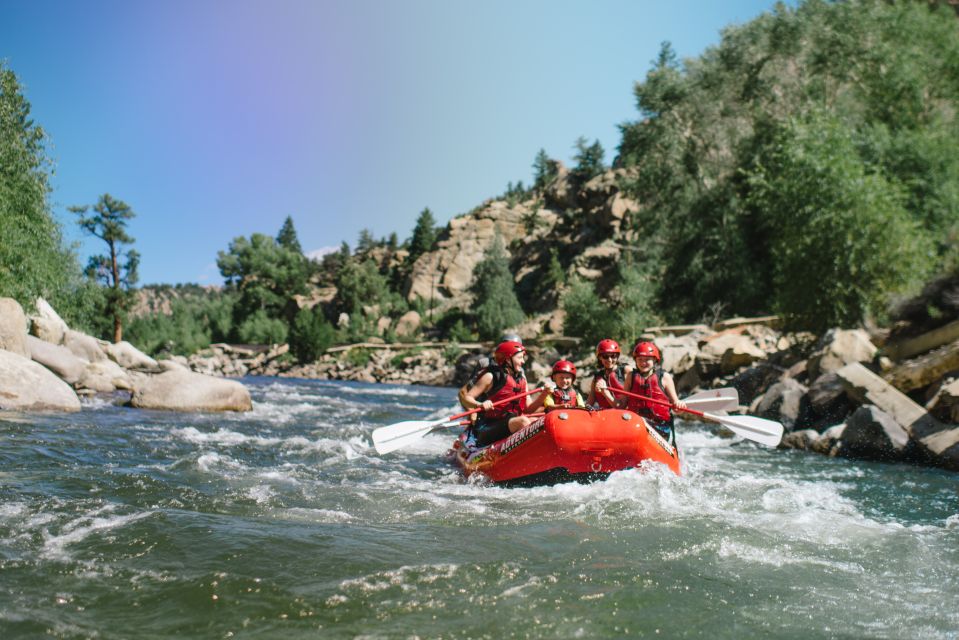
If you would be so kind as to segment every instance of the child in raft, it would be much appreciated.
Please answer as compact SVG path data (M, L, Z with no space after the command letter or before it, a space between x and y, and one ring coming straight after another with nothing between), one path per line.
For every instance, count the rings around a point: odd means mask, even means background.
M585 408L586 406L581 395L573 386L575 382L577 371L575 365L567 360L559 360L552 366L551 378L552 384L547 383L546 390L537 397L527 408L527 413L533 413L542 409L547 412L561 408Z

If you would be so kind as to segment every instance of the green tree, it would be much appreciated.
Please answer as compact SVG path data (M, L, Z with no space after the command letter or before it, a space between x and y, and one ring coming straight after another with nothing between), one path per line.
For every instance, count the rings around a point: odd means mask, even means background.
M373 250L376 246L376 241L371 230L367 228L363 228L359 233L359 236L356 250L358 254L364 254Z
M509 268L508 259L501 237L497 235L483 259L474 269L474 279L471 289L475 302L475 316L477 329L481 337L488 339L495 339L507 328L517 325L524 320L525 316L515 293L514 280Z
M534 159L533 166L533 185L535 189L543 190L558 174L558 163L549 157L544 149L541 148Z
M890 294L903 291L923 274L933 253L931 242L903 207L903 192L879 173L870 172L856 153L856 139L844 125L829 115L815 114L804 121L793 122L776 129L748 177L749 191L747 200L770 239L774 258L772 274L775 310L785 315L793 326L819 331L834 326L854 326L866 316L883 313Z
M126 232L128 222L136 216L128 204L104 193L92 208L88 205L68 207L70 211L78 216L78 223L83 230L106 243L109 254L90 256L86 274L105 286L106 312L113 320L113 342L122 341L123 321L131 300L131 291L138 280L139 252L127 247L136 240Z
M607 168L604 163L604 158L605 152L600 142L596 140L591 144L588 143L585 137L579 137L575 144L576 152L574 159L576 163L572 171L572 173L575 177L584 182L602 173Z
M38 295L46 298L71 325L86 327L93 314L91 287L85 283L75 254L63 244L61 227L51 213L48 197L50 191L49 180L52 164L46 153L47 134L30 117L31 107L23 93L15 73L0 60L0 296L12 297L28 308L32 307Z
M318 306L311 309L304 308L297 313L289 336L290 349L299 362L304 364L316 361L334 341L336 333L334 328L326 318Z
M419 256L432 250L437 237L436 224L434 217L429 208L425 208L419 215L409 243L409 263L412 264Z
M302 253L302 248L297 235L292 218L287 215L277 235L276 240L279 245L285 249L298 253Z
M600 299L592 282L584 280L578 277L573 277L561 300L561 308L565 311L564 332L567 336L581 337L585 345L595 345L602 339L612 337L614 323L612 309Z
M309 262L301 253L284 247L271 237L263 234L255 233L248 238L238 237L231 242L227 252L218 252L217 264L228 287L239 295L234 308L233 324L236 332L235 337L244 342L251 342L254 337L263 338L263 342L283 342L279 338L280 332L274 321L279 321L287 330L298 310L294 295L305 295L311 270Z

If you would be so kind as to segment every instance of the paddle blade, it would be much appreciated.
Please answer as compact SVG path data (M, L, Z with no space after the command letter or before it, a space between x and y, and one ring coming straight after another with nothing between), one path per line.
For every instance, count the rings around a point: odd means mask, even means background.
M374 448L380 456L413 444L436 429L462 425L459 421L445 422L413 421L406 421L374 429L371 435Z
M736 409L739 405L739 394L737 389L729 387L725 388L712 389L693 394L685 398L684 401L690 409L707 412L712 411L722 411Z
M781 441L784 429L782 424L774 421L751 416L724 416L712 414L705 414L705 416L725 426L738 435L742 437L770 447L776 447Z
M738 408L738 398L718 397L711 398L691 398L683 399L689 409L706 412L720 412Z

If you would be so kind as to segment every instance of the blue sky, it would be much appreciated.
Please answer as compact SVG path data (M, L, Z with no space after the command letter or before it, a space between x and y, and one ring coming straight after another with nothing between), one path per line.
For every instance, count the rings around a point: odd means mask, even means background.
M775 6L768 0L693 1L399 0L172 0L163 2L0 0L0 58L19 75L36 121L48 132L54 164L52 204L71 241L79 241L81 258L103 251L95 239L82 237L67 206L94 203L103 192L126 201L138 215L128 227L141 254L140 283L221 283L215 257L235 237L259 232L275 235L286 216L292 216L305 252L355 241L364 227L378 237L408 238L420 211L428 206L441 224L504 191L508 182L531 182L531 164L539 148L568 164L578 136L602 142L610 162L620 139L617 124L637 118L632 86L643 79L664 40L670 42L681 58L693 57L719 41L722 27L746 22Z

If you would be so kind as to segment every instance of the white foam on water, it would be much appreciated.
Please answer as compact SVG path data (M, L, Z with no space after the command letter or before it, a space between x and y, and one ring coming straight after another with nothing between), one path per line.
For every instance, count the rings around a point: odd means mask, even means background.
M68 523L62 527L59 535L52 534L48 531L44 531L44 542L41 556L52 560L69 560L70 556L67 551L67 547L94 536L123 527L131 523L153 515L155 511L145 511L128 514L100 516L100 514L111 512L116 509L116 505L107 505L102 508L94 510Z
M192 427L176 428L171 431L172 435L189 442L200 444L216 444L229 446L244 445L253 445L263 447L275 446L283 442L283 438L252 436L221 428L214 432L204 432Z
M257 485L246 490L246 496L259 504L268 504L276 494L272 487L265 485Z
M228 456L224 456L215 452L208 452L200 455L197 459L195 464L197 469L205 473L211 473L216 469L227 469L234 470L244 468L244 465Z
M353 522L356 518L352 514L339 510L316 508L295 507L287 509L279 514L284 518L302 520L319 524Z

